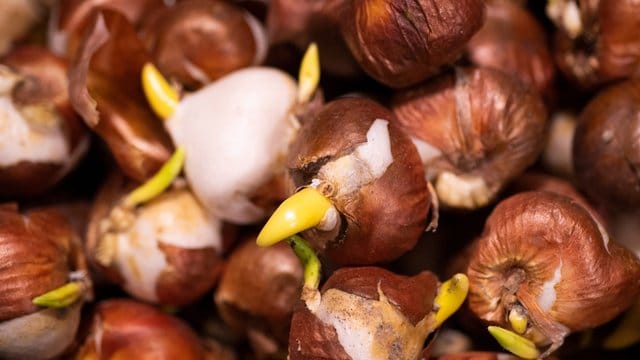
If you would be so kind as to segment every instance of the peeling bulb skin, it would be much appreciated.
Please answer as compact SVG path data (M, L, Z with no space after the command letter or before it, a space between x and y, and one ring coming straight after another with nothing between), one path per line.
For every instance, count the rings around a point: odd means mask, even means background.
M577 183L597 204L611 209L624 210L637 209L640 205L640 134L640 80L629 80L611 86L598 93L588 104L579 116L573 142L573 151L574 167Z
M142 25L140 36L158 68L171 80L175 80L188 89L197 89L236 70L253 65L259 65L264 59L266 52L266 35L262 25L249 14L234 4L220 0L208 1L187 0L178 2L171 8L161 7L146 18Z
M365 71L376 80L388 86L400 88L416 84L440 72L443 67L452 63L462 54L468 41L481 27L484 20L484 2L476 0L452 0L435 2L422 0L398 3L391 0L357 0L350 1L338 20L344 38L356 60Z
M91 297L91 282L87 275L87 269L79 238L65 217L53 209L35 209L23 214L19 212L16 205L5 204L0 207L0 280L3 285L0 289L0 357L4 359L46 359L55 357L64 351L74 340L79 323L80 311L84 300ZM78 279L81 290L73 300L60 308L47 308L34 304L32 300L57 289L68 287L75 274L83 274Z
M397 92L392 101L392 108L402 129L412 137L421 153L425 178L433 183L441 205L446 208L470 210L485 206L494 200L507 183L519 175L536 160L543 149L547 117L545 106L538 94L500 71L486 68L457 68L454 72L442 75L429 83Z
M0 138L0 197L15 199L40 195L56 185L67 173L71 171L88 150L89 136L80 119L71 108L68 95L67 63L44 48L33 46L22 46L14 49L0 61Z
M91 322L88 335L81 347L76 358L80 360L103 359L132 359L149 360L153 359L166 360L173 359L196 360L205 359L207 353L196 333L182 321L149 305L125 299L110 299L98 303L91 317Z
M300 301L295 310L289 340L289 356L291 360L315 358L345 359L417 359L421 353L424 341L434 328L433 300L436 294L437 280L433 274L424 272L412 277L396 275L386 270L374 267L344 268L337 271L327 280L321 292L321 300L315 309Z
M249 238L230 255L214 297L216 304L223 319L239 334L247 336L252 347L259 356L267 357L286 352L290 324L294 306L300 297L300 291L303 281L303 270L298 259L287 244L282 243L266 248L255 245L255 238Z
M200 90L185 96L178 106L173 116L166 121L166 128L176 144L185 146L186 155L185 172L187 180L198 198L208 210L223 219L238 224L252 223L264 219L275 204L271 202L264 204L257 202L254 196L262 191L263 186L269 186L274 180L284 176L284 164L289 144L297 132L299 124L293 113L296 102L296 84L292 77L278 69L263 67L253 67L236 71ZM210 116L210 109L216 109L214 118ZM271 194L279 200L278 194ZM278 188L271 188L272 193Z
M87 251L95 267L111 281L118 284L132 296L153 303L178 306L193 302L214 286L218 279L222 266L221 255L226 246L226 236L221 221L205 211L188 188L173 188L140 206L128 209L119 205L132 186L118 174L110 177L96 197L91 213L87 237Z
M634 255L612 241L607 244L602 229L586 209L566 196L548 192L531 191L514 195L499 203L487 220L483 234L474 243L467 274L470 282L469 307L480 319L508 330L518 331L519 321L514 321L509 314L513 309L528 320L528 325L522 336L540 348L551 344L543 356L548 355L559 347L569 333L593 328L613 319L632 304L640 292L640 263Z
M557 65L564 75L572 82L585 89L593 89L616 80L626 79L636 77L640 72L640 53L638 49L640 42L637 36L633 35L640 31L640 4L634 0L569 1L563 0L554 2L560 5L561 11L548 11L550 17L556 24L557 29L554 41L554 53Z
M338 221L333 229L315 227L302 234L318 252L326 254L331 260L341 264L370 264L395 259L413 247L426 226L429 207L429 194L423 177L418 154L408 137L396 127L394 116L385 108L371 100L363 98L342 98L327 104L317 116L304 123L290 149L287 167L295 188L313 185L330 201L339 214Z

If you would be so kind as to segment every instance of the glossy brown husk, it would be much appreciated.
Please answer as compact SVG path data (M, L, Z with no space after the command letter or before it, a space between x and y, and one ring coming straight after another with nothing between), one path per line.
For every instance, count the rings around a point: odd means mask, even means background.
M581 113L574 137L573 148L574 169L578 183L595 201L612 209L620 208L637 209L640 205L640 80L629 80L605 89L594 98Z
M479 0L458 0L436 1L417 0L401 2L389 0L354 0L349 3L340 18L341 29L345 40L356 60L369 75L381 83L393 87L404 87L418 83L425 79L438 73L442 67L452 63L462 54L468 41L481 28L484 18L484 2Z
M631 305L640 293L640 263L634 255L611 240L586 209L567 197L549 192L524 192L500 202L487 220L483 234L474 245L468 269L470 287L468 300L470 309L479 317L487 322L508 328L507 312L518 303L525 309L532 325L548 340L559 346L568 333L592 328L611 320ZM546 287L552 286L553 302L544 309L539 298ZM544 346L544 340L532 339L537 342Z

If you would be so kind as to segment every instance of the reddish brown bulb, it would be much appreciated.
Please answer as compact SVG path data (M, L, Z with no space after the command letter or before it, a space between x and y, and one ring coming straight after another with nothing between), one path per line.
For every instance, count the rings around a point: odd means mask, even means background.
M473 209L484 206L493 200L498 192L511 180L520 174L535 161L543 149L547 117L545 107L538 93L499 71L486 68L468 68L443 75L426 84L399 92L393 100L393 109L403 130L412 137L422 159L426 178L433 182L440 204L450 208Z
M433 325L433 303L437 290L438 280L432 273L423 272L411 277L398 275L377 267L363 267L359 268L343 268L335 272L325 283L321 292L321 298L315 306L309 302L299 302L294 313L289 340L289 356L290 360L315 359L371 359L380 358L417 359L423 348L423 344Z
M221 316L237 333L247 337L254 351L259 358L276 358L286 353L289 330L294 306L300 297L300 292L302 285L303 271L299 260L287 244L280 243L271 247L259 247L255 242L255 237L251 237L230 255L223 274L215 294L215 301Z
M599 93L587 106L580 115L573 142L573 153L574 169L577 181L590 197L599 203L613 209L617 208L636 209L640 206L640 80L630 80L610 87Z
M75 358L81 360L103 359L108 360L124 359L157 360L168 360L173 359L196 360L210 359L202 343L193 330L180 320L151 306L126 299L113 299L103 301L97 305L91 319L89 334Z
M261 63L265 56L267 45L266 35L262 26L252 15L233 4L220 0L184 0L169 8L162 8L144 22L141 32L141 36L156 65L170 79L174 79L190 88L197 88L241 68Z
M487 220L483 234L474 244L468 270L470 287L468 300L471 310L484 321L510 329L509 314L514 311L526 318L528 324L523 335L542 347L551 344L546 354L558 348L569 333L593 328L611 320L631 305L637 298L640 291L640 262L634 255L614 242L588 211L576 202L567 197L549 192L525 192L511 197L499 203Z
M168 159L172 150L172 144L162 124L149 108L141 86L140 75L143 65L151 60L130 22L120 13L110 10L102 10L93 14L89 21L84 38L70 72L70 97L73 107L84 119L86 124L105 141L114 158L125 174L134 179L144 181L154 174Z
M327 254L332 260L342 264L370 264L395 259L412 248L426 227L430 196L423 176L419 157L411 141L396 125L395 116L387 109L370 99L351 97L329 102L317 116L303 125L289 152L288 168L295 187L315 185L333 204L338 213L335 221L329 226L308 230L304 235L315 248Z
M343 12L339 13L339 20L343 36L356 60L367 73L379 82L392 87L404 87L418 83L425 79L438 73L442 67L453 63L463 52L468 41L481 28L484 18L484 2L479 0L416 1L402 2L387 0L355 0L346 3Z
M68 94L67 63L42 47L20 47L15 49L0 61L0 126L2 130L0 134L0 196L14 198L39 195L52 187L71 170L87 151L89 143L88 133L81 120L71 107Z
M549 5L547 9L547 13L559 28L555 41L555 55L557 63L565 76L584 88L592 88L604 83L617 79L635 77L640 73L640 39L636 35L640 30L640 3L633 0L611 0L575 1L561 0Z
M48 359L60 354L72 343L79 324L80 310L85 297L90 297L91 283L88 277L84 256L80 247L79 238L65 218L54 210L34 210L22 215L14 204L0 205L0 296L0 357L6 359ZM67 284L72 281L78 281L84 292L79 294L78 301L61 309L40 307L32 303L33 299Z
M467 49L471 62L477 66L490 67L501 70L535 88L549 101L553 100L553 83L555 72L555 65L547 44L548 43L545 31L532 14L512 0L492 0L487 2L486 20L482 28L470 40Z

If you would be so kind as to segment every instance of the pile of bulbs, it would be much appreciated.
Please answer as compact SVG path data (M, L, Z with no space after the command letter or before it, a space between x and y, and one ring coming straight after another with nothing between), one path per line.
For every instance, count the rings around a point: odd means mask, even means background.
M397 0L12 0L0 4L0 359L208 359L375 360L549 358L634 358L640 347L640 92L640 5L637 1Z

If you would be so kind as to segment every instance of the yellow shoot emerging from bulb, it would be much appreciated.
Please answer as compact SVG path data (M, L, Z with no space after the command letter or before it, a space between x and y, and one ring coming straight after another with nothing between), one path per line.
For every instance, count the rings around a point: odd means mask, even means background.
M152 178L128 194L123 203L125 207L134 207L150 200L157 196L169 187L174 180L180 173L184 164L185 158L185 151L183 147L178 147L171 157Z
M489 326L488 329L490 333L504 349L514 354L515 355L525 359L536 359L540 354L537 348L533 342L513 332L497 326Z
M456 312L463 303L468 293L469 285L468 277L464 274L456 274L450 279L444 282L440 287L434 302L439 308L435 315L436 327L438 327L447 319Z
M287 241L295 253L302 263L304 271L304 287L308 289L315 290L318 288L320 279L321 264L317 256L313 250L302 237L295 235L288 238Z
M264 226L258 236L256 241L259 246L270 246L276 243L284 240L298 233L316 226L323 220L327 212L331 210L333 206L331 202L315 188L307 187L296 193L284 201L275 211Z
M64 308L70 306L82 297L84 292L82 286L76 282L70 282L60 287L50 291L33 299L32 303L38 306L54 308Z
M521 314L517 309L513 309L509 312L508 319L510 324L513 330L520 335L524 334L527 328L528 322L527 318Z
M301 62L298 79L298 103L305 103L309 101L316 90L318 86L320 77L320 64L318 47L315 43L311 43L305 53Z
M174 112L179 102L179 98L178 94L155 66L151 63L147 63L143 67L141 75L142 87L150 106L156 115L163 119L168 119Z

